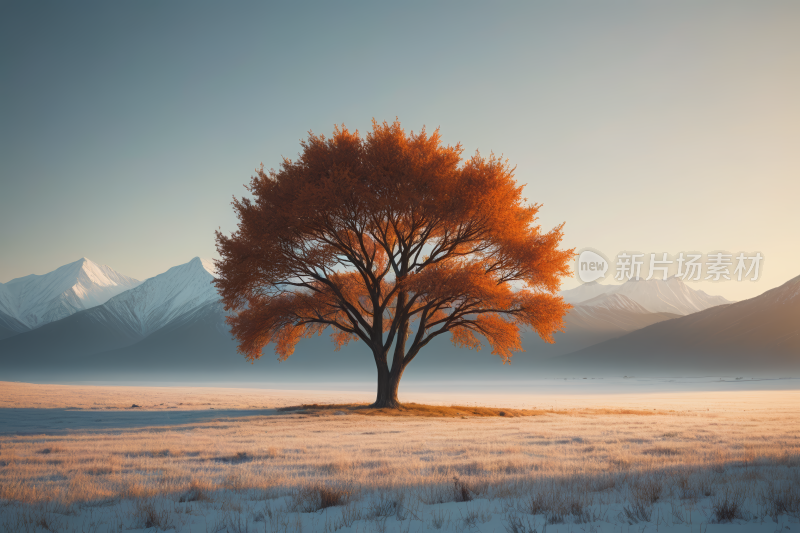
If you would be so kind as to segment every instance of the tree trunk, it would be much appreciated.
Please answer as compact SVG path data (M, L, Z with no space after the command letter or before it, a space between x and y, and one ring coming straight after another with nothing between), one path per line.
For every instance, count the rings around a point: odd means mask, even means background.
M388 369L378 369L378 388L376 400L372 407L379 408L399 408L401 405L398 400L398 391L400 379L402 375L402 371L397 375L393 372L389 372Z
M398 399L398 393L399 383L405 367L405 348L409 326L407 318L401 322L397 332L391 369L387 366L385 353L380 357L375 353L376 362L378 362L378 390L376 400L372 407L381 408L397 408L401 406ZM398 294L396 309L403 309L406 303L406 292L401 290Z

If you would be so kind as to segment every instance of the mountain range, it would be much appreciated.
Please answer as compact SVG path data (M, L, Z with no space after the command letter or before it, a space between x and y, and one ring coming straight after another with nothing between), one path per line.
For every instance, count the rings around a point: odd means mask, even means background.
M800 373L800 275L778 287L748 300L716 306L667 321L663 321L554 359L548 362L547 368L564 372L580 368L582 372L604 373L624 371L628 375L639 373L683 375L687 373L719 374L732 372L753 375L773 375L784 372Z
M166 326L174 320L187 316L206 304L219 302L215 288L211 283L214 269L211 261L194 258L188 263L174 267L137 285L133 288L116 295L100 305L74 313L62 319L45 324L33 330L25 331L0 341L0 362L7 368L66 369L73 367L84 367L83 361L91 355L131 345Z
M664 280L643 280L631 279L620 285L604 285L595 281L583 284L574 289L562 291L561 295L567 303L581 303L602 295L620 295L625 296L636 302L649 312L654 313L662 312L680 315L686 315L707 309L716 306L732 303L723 297L709 295L703 291L692 289L679 278L674 276Z
M98 265L85 257L43 275L31 275L15 279L0 285L0 339L8 337L62 319L82 310L101 305L113 297L139 285L140 281L123 275L104 265Z
M268 346L262 359L250 366L238 352L225 323L225 313L213 284L214 268L212 261L195 258L141 283L84 259L42 276L26 276L0 286L0 371L10 379L126 379L149 380L160 378L187 381L202 376L249 376L257 380L308 380L311 373L332 380L373 379L372 356L361 342L355 342L336 353L326 335L303 340L289 360L278 364ZM425 379L438 379L445 368L451 378L488 377L507 378L592 371L620 375L624 373L678 371L676 350L687 354L681 372L746 368L741 362L756 358L759 352L777 353L770 369L792 368L800 353L797 338L798 310L790 289L765 293L755 308L750 300L736 303L689 288L679 279L630 281L620 285L585 284L561 294L574 307L565 318L565 331L555 333L556 344L545 343L533 332L522 333L525 352L516 354L506 366L487 353L455 348L442 336L426 347L426 357L419 357L406 373ZM735 345L738 355L727 355Z

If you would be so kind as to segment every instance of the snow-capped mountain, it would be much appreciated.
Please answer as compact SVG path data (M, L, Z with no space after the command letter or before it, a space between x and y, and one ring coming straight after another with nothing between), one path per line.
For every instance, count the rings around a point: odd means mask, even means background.
M732 303L723 297L710 295L701 290L695 290L686 285L680 278L672 277L665 280L638 280L632 279L620 285L604 285L594 282L584 284L576 288L560 293L568 303L581 304L600 295L619 295L624 296L643 307L647 312L656 313L670 313L680 315L687 315L719 305Z
M77 365L91 355L128 346L138 342L171 323L185 319L208 304L218 304L219 298L212 282L214 269L212 261L195 258L188 263L174 267L163 273L148 279L134 288L112 298L104 304L78 312L67 317L28 331L0 340L0 365L6 368L35 365L48 368Z
M630 375L634 372L651 374L666 373L673 375L748 373L752 375L778 375L785 373L796 375L800 368L800 275L778 287L748 300L711 307L702 311L651 325L614 339L597 344L553 360L552 366L562 371L578 368L582 372L592 369L603 372Z
M578 335L582 336L586 346L607 340L653 324L662 321L678 317L678 314L661 312L652 313L631 298L617 293L606 293L574 305L565 319L566 332L562 335L566 339ZM562 349L568 348L567 343L563 343Z
M581 303L610 292L613 292L617 286L613 285L605 285L595 281L584 283L575 288L563 291L560 293L566 303L575 304Z
M616 293L610 293L608 294L603 294L582 302L577 306L584 307L591 307L645 314L650 312L632 299L624 295Z
M147 280L137 287L111 299L106 303L105 307L138 334L144 337L164 326L172 320L209 302L220 300L215 287L211 282L214 280L214 266L212 261L196 257L188 263L174 267L161 274Z
M687 286L680 278L672 277L665 280L630 280L619 286L615 293L627 296L652 312L668 312L683 315L687 315L719 305L732 303L723 297L710 295L701 290L694 290Z
M77 312L103 304L111 298L140 284L138 280L123 275L104 265L98 265L85 257L43 275L31 275L14 279L4 284L0 284L0 313L12 318L32 329L69 316Z

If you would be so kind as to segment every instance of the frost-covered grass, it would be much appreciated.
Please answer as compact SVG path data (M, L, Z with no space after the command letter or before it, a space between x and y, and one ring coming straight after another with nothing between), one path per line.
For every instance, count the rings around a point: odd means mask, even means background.
M459 478L427 486L384 488L357 486L344 479L327 483L311 482L296 488L274 487L270 489L210 489L196 483L181 494L130 495L69 504L54 502L25 503L5 501L0 508L0 528L4 531L83 531L168 530L201 532L292 531L506 531L510 532L575 531L611 532L616 531L781 531L785 528L797 529L800 512L797 466L727 467L723 472L699 468L679 468L668 471L613 473L597 476L576 475L566 478L539 477L510 483L472 484Z
M123 530L232 531L539 531L771 531L800 528L800 409L795 392L766 392L743 409L738 398L718 394L714 402L683 409L654 408L650 405L687 406L679 401L637 402L648 410L621 410L614 405L580 404L581 397L571 398L570 409L550 410L536 416L462 418L370 417L334 410L276 411L272 414L114 430L83 429L50 435L0 435L0 531L118 531Z

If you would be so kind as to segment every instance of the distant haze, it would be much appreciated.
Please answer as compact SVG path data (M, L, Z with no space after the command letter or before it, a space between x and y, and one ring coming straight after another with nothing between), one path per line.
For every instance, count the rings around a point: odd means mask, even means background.
M624 250L674 254L683 251L760 251L766 259L759 282L691 283L691 287L735 301L755 296L794 278L800 270L796 204L800 191L800 2L719 2L573 3L361 3L275 4L173 2L86 3L5 3L0 18L0 59L4 68L0 95L0 282L53 270L85 256L131 278L142 281L196 256L215 257L213 230L234 231L231 195L242 195L255 166L278 167L282 156L294 158L307 131L329 134L336 122L366 131L372 120L400 119L407 130L440 127L446 143L463 142L466 157L478 149L508 156L530 201L543 204L541 223L546 229L565 221L565 247L594 248L610 256Z
M272 344L265 348L261 358L252 365L241 355L225 321L225 312L213 284L215 270L210 261L196 258L140 283L86 259L64 266L45 276L31 276L0 285L0 375L7 380L74 382L158 382L229 383L233 381L283 383L337 382L355 386L375 378L374 356L363 342L354 342L338 351L327 335L302 339L291 357L279 363ZM785 378L797 376L800 369L800 336L796 330L800 316L800 276L753 299L735 303L694 290L678 279L627 282L619 286L590 283L560 293L574 306L565 317L564 331L554 333L555 344L548 344L528 330L520 336L524 352L516 354L507 366L487 350L458 349L445 336L434 339L404 375L411 382L464 383L471 381L525 382L545 376L610 376L687 377L720 376ZM133 286L121 293L121 282Z

